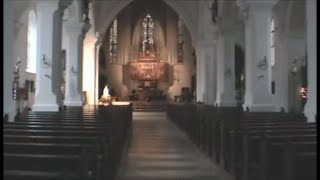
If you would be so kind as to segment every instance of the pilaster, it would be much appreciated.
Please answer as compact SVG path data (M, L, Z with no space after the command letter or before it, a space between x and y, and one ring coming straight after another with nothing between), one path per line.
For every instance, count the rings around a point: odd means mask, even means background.
M205 53L205 46L202 44L198 44L196 48L196 86L196 102L204 102L205 96L204 98L205 89L205 85L206 81L205 77L206 73L206 69L205 64L206 66Z
M269 44L270 26L272 10L273 4L277 1L273 0L271 1L241 0L236 1L240 7L244 12L245 23L245 27L246 57L245 61L246 77L246 87L245 102L243 106L244 110L245 109L249 108L250 111L275 111L275 106L273 105L271 93L271 70L270 63Z
M217 73L218 74L217 83L219 88L217 90L217 99L216 104L219 106L231 107L236 106L235 91L235 66L234 68L235 60L235 56L234 51L235 45L234 38L233 34L236 33L231 29L225 29L220 31L220 35L218 41L219 55L217 60L218 64Z
M3 106L3 117L6 113L8 116L10 122L14 121L14 117L16 113L16 106L15 102L12 97L12 92L14 77L14 66L15 62L13 53L14 45L14 24L13 20L14 14L13 6L12 2L11 2L7 0L4 1L3 18L5 26L3 28L3 38L4 42L3 49Z
M308 73L308 99L306 104L304 108L304 113L307 118L307 121L311 122L315 122L316 121L317 109L317 1L315 0L306 0L306 15L307 21L306 19L307 27L307 63Z
M66 63L66 87L64 104L67 106L82 106L83 104L81 82L81 74L82 76L81 69L82 71L80 64L82 63L81 60L81 55L79 52L81 51L82 39L82 35L84 24L85 23L77 22L73 22L67 21L65 25L65 28L67 36L66 35L67 40Z
M95 84L94 85L95 89L94 94L94 104L97 104L98 103L99 95L99 58L100 48L102 45L102 40L100 36L99 37L98 35L97 40L95 44L95 69L94 80Z
M86 35L83 42L83 65L82 72L83 70L82 79L82 85L83 91L87 92L86 93L86 103L90 105L94 105L95 103L95 83L96 85L95 78L95 70L96 66L95 59L95 45L98 39L95 35L91 33L91 28L86 34Z
M196 84L197 82L196 88L197 86L196 93L196 101L204 102L206 104L214 104L216 92L215 94L216 87L215 78L215 72L216 50L216 43L215 34L213 33L211 38L201 41L200 40L197 44L197 65L196 69L197 75Z
M52 78L53 92L56 96L56 102L60 108L63 104L63 95L61 90L62 78L63 77L62 70L62 63L61 59L62 51L62 22L63 10L60 4L59 10L55 11L54 16L53 37L53 51L52 58L53 56L52 69Z
M45 0L43 1L37 1L36 4L38 21L37 28L37 63L36 86L36 91L34 103L33 107L33 111L58 111L58 106L56 96L53 92L52 82L53 76L52 66L53 64L53 53L55 52L53 49L53 41L54 35L53 31L54 19L54 14L58 9L58 0Z

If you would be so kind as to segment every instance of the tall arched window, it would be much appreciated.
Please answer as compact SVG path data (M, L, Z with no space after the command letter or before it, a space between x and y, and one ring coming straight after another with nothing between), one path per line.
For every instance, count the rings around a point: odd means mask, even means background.
M27 43L28 41L27 60L27 67L26 71L30 73L36 73L36 60L37 46L36 48L37 42L37 26L36 15L34 11L35 10L30 10L29 14L28 15L28 37Z
M118 25L116 17L113 21L109 30L109 52L108 50L109 54L109 60L110 60L109 62L111 63L116 61L117 53L117 37Z
M142 24L142 42L142 51L144 54L146 50L153 51L154 41L154 23L153 19L150 14L147 14L144 18Z
M184 38L184 23L181 17L179 16L177 24L178 26L177 40L178 44L177 42L178 48L177 47L178 60L176 61L180 62L183 62L183 54Z
M272 17L270 27L270 62L272 68L275 64L275 29L274 20Z

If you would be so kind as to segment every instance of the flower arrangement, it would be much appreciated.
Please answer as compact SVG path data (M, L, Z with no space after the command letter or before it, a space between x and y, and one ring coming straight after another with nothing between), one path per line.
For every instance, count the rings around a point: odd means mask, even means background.
M103 103L107 103L112 104L112 99L110 95L109 95L106 97L102 95L99 101Z
M100 99L99 102L104 103L108 103L106 104L112 105L112 101L113 101L112 97L109 95L109 91L107 86L105 86L103 93L103 94Z

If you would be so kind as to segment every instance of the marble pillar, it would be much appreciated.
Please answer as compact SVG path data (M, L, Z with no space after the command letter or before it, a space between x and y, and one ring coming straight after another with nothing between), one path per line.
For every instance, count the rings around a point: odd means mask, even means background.
M196 63L196 102L204 102L205 84L205 75L206 69L205 64L206 66L205 55L205 47L198 45L196 48L196 54L197 58Z
M243 12L245 20L245 37L246 47L245 58L246 83L245 87L246 91L245 96L245 101L242 107L246 110L260 112L270 112L276 110L272 100L271 89L271 78L270 55L269 51L270 43L270 27L272 11L272 7L276 2L276 0L265 1L247 0L238 0L237 3L240 7Z
M308 75L307 73L308 79L308 97L307 102L304 108L304 113L307 118L308 123L309 122L314 122L316 121L317 109L317 1L315 0L306 0L306 15L307 21L306 19L307 27L307 67Z
M80 54L79 51L81 51L82 37L82 33L84 24L85 23L69 21L65 23L66 39L67 37L66 43L67 41L66 62L66 82L65 97L64 104L67 106L82 106L83 104L81 82L81 77L82 73L80 64L82 63L81 60L82 59Z
M55 11L54 17L54 21L53 32L54 33L53 37L53 47L54 45L52 57L53 61L52 66L52 78L53 92L56 96L56 101L59 107L63 106L63 95L61 90L62 78L62 58L61 60L62 54L62 22L63 10L60 6L59 10Z
M12 96L12 92L14 76L13 71L14 73L14 66L16 62L14 58L14 33L14 14L13 3L8 0L4 0L3 18L4 22L3 31L4 34L3 39L4 44L3 47L3 106L3 116L7 114L9 122L10 121L14 121L14 117L16 113L16 107L15 100L13 100Z
M205 104L214 105L216 98L216 85L217 87L216 80L216 72L215 61L217 60L216 55L216 40L214 40L207 46L206 51L206 78L205 76L206 81L205 102L204 100Z
M216 104L217 106L226 107L233 107L237 105L235 97L236 96L235 89L235 53L234 51L235 45L233 34L236 33L229 29L227 30L222 30L218 39L218 46L219 50L218 51L219 55L217 61L218 62L217 67L218 65L217 72L217 87L219 87L217 90L217 97Z
M95 103L95 70L96 66L95 59L95 45L97 41L97 38L93 35L89 33L87 33L83 43L83 63L82 73L83 71L82 78L82 88L86 93L86 103L90 105L94 105Z
M36 86L36 90L33 108L31 109L34 111L57 111L59 110L56 96L53 92L52 84L53 74L52 70L53 60L53 53L55 52L53 49L53 39L58 37L55 37L53 32L54 28L54 14L58 9L58 0L46 0L42 1L36 1L37 17L37 63Z

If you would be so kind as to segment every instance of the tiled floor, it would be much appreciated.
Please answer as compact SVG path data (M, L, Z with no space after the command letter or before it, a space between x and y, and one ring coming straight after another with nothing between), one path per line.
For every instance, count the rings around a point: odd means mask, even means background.
M219 167L215 166L206 156L200 153L196 146L192 144L184 134L170 121L166 119L166 112L133 112L133 134L129 145L128 151L122 161L117 180L233 180L233 178Z

